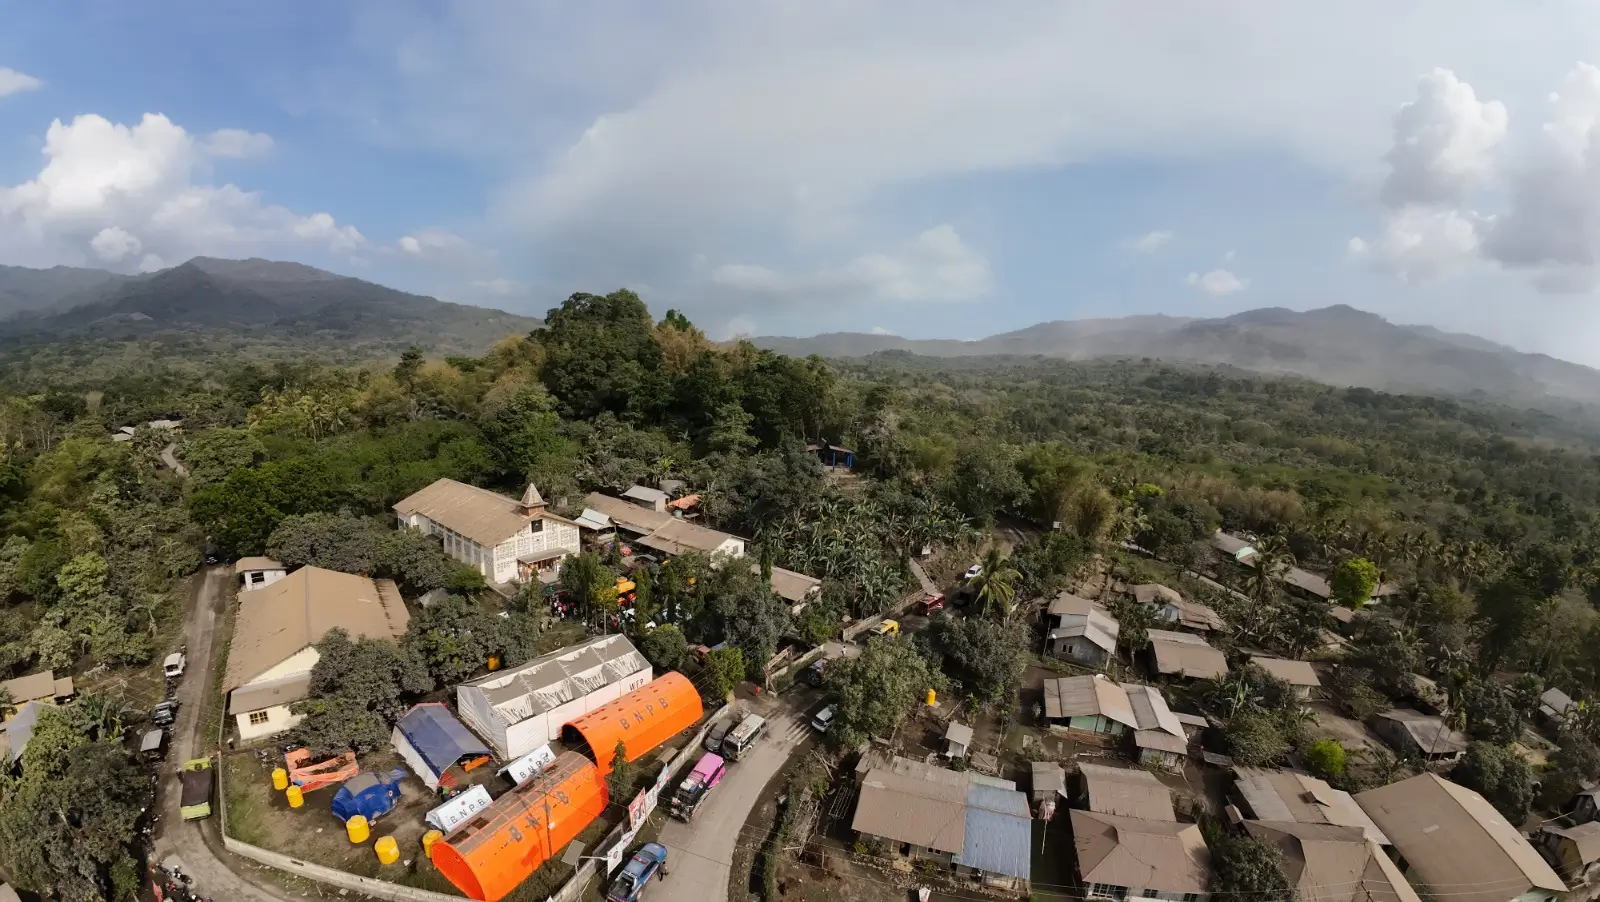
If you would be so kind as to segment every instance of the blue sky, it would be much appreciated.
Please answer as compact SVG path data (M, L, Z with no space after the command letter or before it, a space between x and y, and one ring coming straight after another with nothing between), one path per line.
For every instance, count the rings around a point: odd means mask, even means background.
M1339 302L1599 365L1600 155L1593 150L1600 98L1600 8L1574 1L1516 5L1469 0L1307 5L1234 0L1092 4L1062 0L733 2L278 2L0 2L0 264L101 266L127 272L171 266L197 254L293 259L443 298L538 314L572 291L635 287L658 312L679 306L714 336L878 329L916 337L974 338L1051 319L1150 313L1208 317L1267 305L1305 309Z

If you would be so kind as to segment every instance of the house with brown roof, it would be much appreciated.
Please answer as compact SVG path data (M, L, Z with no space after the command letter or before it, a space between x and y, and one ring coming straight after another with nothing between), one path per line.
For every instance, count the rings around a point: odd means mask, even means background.
M1218 679L1227 674L1228 670L1225 656L1199 636L1187 633L1164 630L1150 629L1147 633L1150 641L1149 652L1154 671L1161 675L1187 679Z
M1048 649L1054 654L1088 667L1103 667L1114 654L1120 629L1119 623L1098 604L1064 591L1051 602L1046 613L1050 627L1047 637Z
M1185 902L1207 902L1211 875L1209 851L1197 824L1134 818L1073 809L1070 815L1076 855L1076 878L1085 899L1124 900L1138 898L1155 898Z
M1309 699L1316 690L1320 689L1320 680L1315 670L1309 662L1258 655L1252 655L1249 660L1271 676L1289 683L1301 699Z
M1284 871L1300 902L1421 902L1420 898L1393 861L1374 843L1366 839L1359 828L1328 824L1252 821L1243 825L1250 835L1276 846L1282 854Z
M425 534L439 537L447 554L478 569L489 582L503 586L541 577L552 578L563 558L580 550L579 523L546 511L546 502L531 482L520 500L444 477L397 503L393 508L402 526L420 529Z
M1364 838L1380 845L1389 845L1389 840L1349 793L1332 787L1325 781L1307 774L1292 771L1236 766L1234 770L1235 781L1229 796L1244 818L1271 823L1288 823L1341 826L1360 829Z
M10 697L10 706L0 706L0 722L9 721L27 702L36 702L53 705L60 701L70 698L75 694L74 682L71 676L56 678L51 669L0 682L0 694Z
M1151 820L1176 821L1176 816L1170 790L1149 772L1143 769L1119 767L1082 762L1079 766L1079 793L1076 800L1083 808L1097 813Z
M1573 826L1561 826L1551 825L1542 827L1539 834L1539 848L1547 860L1572 888L1594 884L1600 873L1600 823L1589 822Z
M1520 831L1478 793L1428 772L1408 779L1357 794L1354 798L1392 842L1391 856L1409 882L1422 893L1461 902L1554 902L1564 895L1568 887Z
M1141 763L1172 768L1187 752L1187 737L1182 723L1172 711L1160 691L1153 687L1137 684L1118 684L1099 675L1047 679L1044 683L1045 717L1053 727L1117 737L1129 736Z
M1141 584L1130 587L1135 599L1139 604L1152 608L1158 620L1181 628L1202 632L1221 630L1226 626L1221 617L1207 605L1187 599L1174 589L1161 584Z
M405 632L410 617L395 583L313 567L304 567L269 585L241 594L222 690L229 695L228 714L235 716L241 740L248 741L293 728L301 718L289 710L292 703L307 697L312 670L320 657L315 647L333 629L343 629L354 639L365 637L398 640Z

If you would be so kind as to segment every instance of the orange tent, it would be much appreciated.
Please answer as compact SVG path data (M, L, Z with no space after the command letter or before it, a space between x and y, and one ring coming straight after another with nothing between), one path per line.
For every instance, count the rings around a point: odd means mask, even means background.
M584 756L568 751L539 777L504 795L450 835L432 846L432 862L466 897L484 902L497 902L562 849L604 811L608 803L608 789L597 767Z
M577 747L579 739L586 743L602 774L609 774L616 745L619 740L624 743L628 760L637 760L673 736L697 723L704 711L701 700L693 684L680 673L670 672L640 688L565 724L562 729L563 741L571 748Z

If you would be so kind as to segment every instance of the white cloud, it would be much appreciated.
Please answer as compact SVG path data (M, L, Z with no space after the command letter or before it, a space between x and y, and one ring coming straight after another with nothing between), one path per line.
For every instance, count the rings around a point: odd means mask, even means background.
M166 268L167 265L162 258L154 254L147 254L142 258L138 267L138 271L142 273L148 273L157 271Z
M494 255L475 247L465 238L442 229L424 229L401 237L396 244L401 252L416 259L449 265L465 266L486 261Z
M474 280L469 283L470 287L481 293L496 297L508 297L527 293L528 287L523 283L515 280L504 278L497 278L485 280Z
M1212 295L1225 295L1244 290L1248 287L1248 280L1242 279L1228 269L1218 268L1205 273L1191 272L1186 278L1186 283Z
M118 227L113 226L100 230L90 242L91 248L101 261L113 263L140 252L143 246L136 236Z
M882 326L872 326L869 334L887 336L895 336L894 332Z
M1472 85L1462 82L1451 70L1436 68L1418 80L1416 99L1403 105L1394 120L1394 143L1385 158L1391 168L1380 194L1386 205L1397 208L1413 204L1460 203L1484 180L1493 167L1495 151L1506 136L1508 119L1505 106L1497 101L1480 102Z
M275 143L271 136L264 133L254 133L247 130L230 128L213 131L200 142L200 150L209 156L222 158L243 159L265 156L273 150Z
M112 228L138 238L140 248L161 259L183 259L194 255L239 256L279 253L293 249L349 255L366 244L364 237L352 226L340 225L325 211L304 215L265 202L260 194L229 184L205 184L206 154L193 136L164 116L148 113L135 125L118 124L90 113L50 126L43 147L44 165L35 177L15 186L0 186L0 255L20 258L33 265L82 262L86 245ZM100 244L112 253L121 246L107 236ZM130 250L122 258L130 258L139 251Z
M940 301L973 299L987 294L993 286L987 258L965 243L953 227L947 224L928 229L893 252L865 254L840 267L807 272L781 272L764 266L747 264L724 264L711 271L711 282L734 292L784 299L832 298L877 301Z
M1480 245L1479 223L1472 215L1453 210L1430 209L1420 206L1409 206L1388 218L1384 232L1374 243L1358 237L1349 240L1348 249L1352 256L1407 282L1426 283L1454 274L1476 258Z
M1152 253L1169 243L1174 236L1171 231L1161 230L1157 230L1148 232L1132 241L1131 245L1135 250L1145 253Z
M6 67L0 67L0 98L15 94L40 89L45 83L40 79Z
M756 323L752 318L745 316L732 317L725 323L718 339L724 341L730 341L742 338L748 338L754 336L756 329Z

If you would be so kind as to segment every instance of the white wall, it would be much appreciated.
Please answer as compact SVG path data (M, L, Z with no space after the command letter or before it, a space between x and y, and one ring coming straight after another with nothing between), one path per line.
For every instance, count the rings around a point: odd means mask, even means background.
M283 569L268 569L266 570L248 570L241 572L240 577L241 592L264 587L271 584L284 577L287 571Z
M288 707L279 705L263 709L268 714L268 720L261 724L252 724L250 718L251 712L242 712L236 716L237 727L241 740L246 742L288 730L297 725L304 717L292 713Z
M308 646L276 665L250 679L246 686L253 684L274 680L292 675L310 672L321 657L314 646Z

